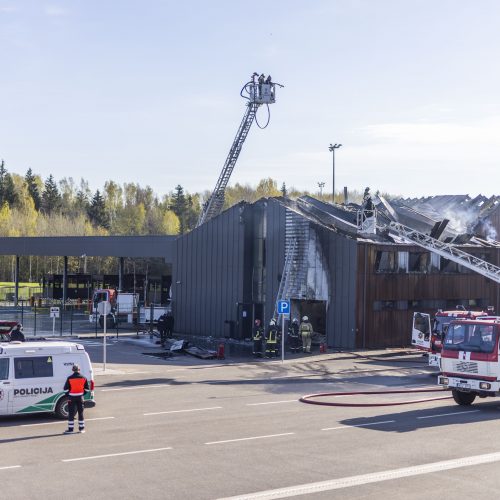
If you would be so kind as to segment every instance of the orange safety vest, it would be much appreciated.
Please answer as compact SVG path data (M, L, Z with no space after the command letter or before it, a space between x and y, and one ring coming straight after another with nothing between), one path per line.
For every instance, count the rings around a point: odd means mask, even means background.
M84 395L85 391L85 385L87 381L85 377L73 377L75 378L70 377L69 379L68 377L69 389L69 396L80 396Z

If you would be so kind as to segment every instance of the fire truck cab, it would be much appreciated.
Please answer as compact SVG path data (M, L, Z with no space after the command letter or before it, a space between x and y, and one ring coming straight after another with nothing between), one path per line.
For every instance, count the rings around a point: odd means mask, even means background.
M441 354L441 374L438 378L438 385L452 390L453 397L457 404L464 405L471 405L477 395L482 398L500 395L500 372L499 353L500 317L488 317L470 320L456 320L450 324L446 333Z
M429 366L439 367L443 339L451 322L458 319L474 319L487 316L487 313L483 311L469 311L460 309L446 311L438 310L431 321L431 316L425 313L415 312L413 317L412 338L412 345L418 349L429 353L428 362Z

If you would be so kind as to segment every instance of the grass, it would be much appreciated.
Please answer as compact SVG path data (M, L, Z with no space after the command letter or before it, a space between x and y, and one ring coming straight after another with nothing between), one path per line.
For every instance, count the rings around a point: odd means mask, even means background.
M19 282L19 298L23 300L28 300L33 294L33 292L42 290L39 283ZM0 282L0 300L7 300L7 294L13 294L15 287L15 282Z

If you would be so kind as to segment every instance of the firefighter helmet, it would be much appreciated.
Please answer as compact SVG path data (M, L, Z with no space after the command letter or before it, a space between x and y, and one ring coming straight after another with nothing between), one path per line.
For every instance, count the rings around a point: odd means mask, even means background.
M305 315L302 319L302 321L308 321L308 317L306 316Z

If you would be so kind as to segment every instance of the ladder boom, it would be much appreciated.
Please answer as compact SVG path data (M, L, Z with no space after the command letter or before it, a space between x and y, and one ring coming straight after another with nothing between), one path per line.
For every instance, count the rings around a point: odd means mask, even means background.
M447 259L457 263L500 284L500 267L494 265L459 249L454 245L442 242L427 235L396 222L392 222L387 226L400 236Z

